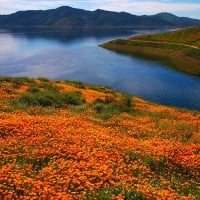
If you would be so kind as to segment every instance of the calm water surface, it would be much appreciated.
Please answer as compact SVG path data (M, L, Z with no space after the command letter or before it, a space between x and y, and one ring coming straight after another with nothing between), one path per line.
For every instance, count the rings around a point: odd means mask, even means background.
M168 105L183 107L200 110L200 78L175 71L168 68L157 62L140 59L127 55L117 53L98 47L99 44L103 43L116 38L129 37L137 34L155 32L151 30L128 30L122 32L118 30L84 31L77 30L71 31L38 31L30 30L26 31L22 30L12 31L4 30L0 30L0 76L22 76L37 77L42 76L54 79L80 80L89 83L107 85L115 89L133 94L139 96L148 100Z

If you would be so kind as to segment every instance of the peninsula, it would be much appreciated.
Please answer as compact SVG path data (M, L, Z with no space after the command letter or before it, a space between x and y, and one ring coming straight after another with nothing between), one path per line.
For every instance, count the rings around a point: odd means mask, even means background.
M156 60L174 69L187 73L195 75L200 75L200 26L194 27L175 31L156 34L152 34L132 37L127 39L118 39L101 45L101 47L120 52L132 54L132 55L152 60Z

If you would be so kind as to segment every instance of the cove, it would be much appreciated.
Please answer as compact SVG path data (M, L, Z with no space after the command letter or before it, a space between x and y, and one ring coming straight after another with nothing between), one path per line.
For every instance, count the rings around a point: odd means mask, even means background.
M0 76L12 76L45 77L57 80L77 80L89 83L106 85L121 91L130 93L150 101L166 105L175 106L192 109L200 110L200 77L186 74L170 69L158 62L141 59L128 55L114 52L98 47L101 44L117 38L127 38L135 35L156 32L160 32L165 30L89 30L69 30L65 31L51 30L22 30L0 30Z

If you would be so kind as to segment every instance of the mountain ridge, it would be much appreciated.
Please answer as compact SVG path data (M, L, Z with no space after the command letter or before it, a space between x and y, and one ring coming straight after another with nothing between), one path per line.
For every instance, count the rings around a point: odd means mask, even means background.
M185 27L196 26L200 25L200 20L183 17L179 17L170 13L160 13L153 15L143 15L139 16L125 12L116 12L97 9L94 11L89 11L81 9L74 8L67 6L62 6L55 9L45 10L35 10L19 11L12 14L6 15L0 15L0 27L36 27L59 28L137 28L141 28L174 27Z

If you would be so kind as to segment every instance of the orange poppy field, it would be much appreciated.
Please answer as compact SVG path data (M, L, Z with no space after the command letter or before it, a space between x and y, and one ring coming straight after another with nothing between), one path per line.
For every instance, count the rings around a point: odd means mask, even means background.
M34 79L22 78L5 78L0 78L0 185L0 199L4 200L19 199L38 199L51 200L66 199L109 200L136 199L140 200L147 199L200 199L200 113L196 111L191 111L154 104L136 97L131 97L103 86L88 85L80 82L58 81L53 81L43 78Z

